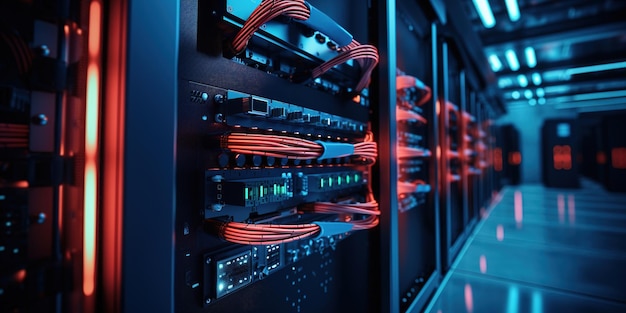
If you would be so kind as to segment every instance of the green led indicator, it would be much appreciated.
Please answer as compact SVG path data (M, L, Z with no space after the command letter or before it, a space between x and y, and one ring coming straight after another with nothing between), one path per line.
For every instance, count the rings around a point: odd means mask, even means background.
M320 188L324 188L325 182L325 178L321 178L320 181Z
M329 184L328 182L329 187L332 187L333 183L333 178L331 177L329 177Z
M244 196L245 200L248 200L249 198L249 188L247 187L245 188L244 189Z
M276 195L278 194L278 186L279 185L275 184L273 186L273 194Z
M259 196L261 199L264 195L264 188L263 186L259 186Z
M286 194L286 185L282 185L284 186L281 186L281 192L282 194Z
M354 181L357 182L359 181L359 176L360 175L356 174L354 176Z
M351 176L350 175L346 175L346 183L349 184L350 184L351 180Z
M340 175L337 179L337 184L340 185L342 184L342 178Z

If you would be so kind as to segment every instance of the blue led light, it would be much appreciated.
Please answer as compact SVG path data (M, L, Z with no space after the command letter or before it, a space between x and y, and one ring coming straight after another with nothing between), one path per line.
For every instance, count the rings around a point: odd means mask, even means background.
M527 99L531 99L533 96L533 94L531 90L525 90L524 93L525 98Z
M524 87L528 86L528 80L526 76L522 74L521 74L517 77L520 87Z
M525 54L527 62L527 64L530 68L534 68L537 64L536 55L535 56L535 51L532 46L531 48L530 46L525 48Z
M534 84L538 86L539 85L542 83L542 79L541 74L537 73L533 73L532 76L532 80Z
M497 72L502 69L502 64L498 57L494 54L490 54L492 55L489 55L488 60L490 64L492 71Z
M516 71L519 70L520 66L519 62L515 53L514 50L510 49L509 49L505 51L505 56L509 65L509 66L512 71Z

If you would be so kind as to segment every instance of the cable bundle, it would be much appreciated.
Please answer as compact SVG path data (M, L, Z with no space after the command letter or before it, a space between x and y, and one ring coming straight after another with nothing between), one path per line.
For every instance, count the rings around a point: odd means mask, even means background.
M29 125L0 123L0 147L5 148L28 148Z
M422 149L403 146L398 146L397 149L397 153L398 157L402 158L405 157L426 157L430 156L430 151L426 149Z
M347 61L352 59L357 61L361 67L361 78L355 87L355 91L358 93L368 85L370 80L371 74L373 70L378 63L379 59L377 47L366 44L361 44L354 39L350 44L344 47L340 48L340 53L336 56L313 69L311 73L312 78L317 78L331 69L336 66L347 62Z
M427 124L427 119L421 115L411 110L405 110L398 107L396 107L396 120L399 121L418 121L424 124Z
M253 35L262 25L279 16L285 16L302 21L308 20L311 16L311 11L304 0L263 0L259 6L252 12L240 30L234 37L231 44L235 55L241 53L246 47L250 39ZM332 59L325 62L312 70L312 78L317 78L335 66L346 62L351 59L357 60L361 66L362 74L360 81L356 84L355 91L358 93L369 84L371 74L379 59L376 47L369 45L362 45L354 40L345 47L340 47L340 53Z
M253 34L264 24L273 19L281 15L287 16L299 20L307 20L310 16L310 11L304 0L263 0L259 6L254 10L244 24L240 31L234 36L232 43L232 47L235 54L239 54L244 50Z
M318 202L305 205L302 209L309 212L329 214L346 214L351 215L355 214L362 215L367 215L367 217L363 219L359 219L349 218L346 222L352 223L352 230L361 230L373 228L378 225L379 221L378 217L381 213L378 204L371 193L369 193L367 201L363 203L342 203L322 202Z
M219 232L224 239L230 242L247 245L265 245L285 243L298 240L319 234L321 230L320 226L315 224L251 224L235 222L229 222L221 225Z
M411 93L415 91L419 92L419 96L415 105L419 106L423 105L431 99L432 95L431 88L426 85L417 78L409 75L406 75L402 72L398 70L398 75L396 78L397 102L404 103L411 100Z
M349 155L357 155L363 157L367 162L374 163L377 157L377 144L371 140L371 136L366 138L366 141L354 144L340 143L328 143L317 141L312 141L300 138L284 136L259 134L237 133L232 133L226 137L226 143L225 147L236 153L252 154L291 159L301 159L299 160L330 158L339 157ZM338 145L344 145L340 148L351 148L353 153L347 153L342 149L336 155L325 153L325 151Z
M347 203L349 204L326 202L318 202L305 206L306 210L317 213L334 214L352 214L375 215L380 215L380 211L378 209L378 204L375 200L362 203Z

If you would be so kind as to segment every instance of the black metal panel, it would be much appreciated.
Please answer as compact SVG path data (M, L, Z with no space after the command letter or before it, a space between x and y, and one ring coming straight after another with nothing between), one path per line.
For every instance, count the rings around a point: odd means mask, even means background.
M372 97L377 100L379 104L373 108L373 115L379 117L373 120L373 127L377 130L377 139L379 143L379 156L381 161L377 167L377 183L374 187L380 197L379 201L384 204L385 208L382 212L377 244L380 244L380 295L380 303L376 309L382 312L399 312L399 300L398 239L398 207L396 199L397 192L395 184L397 180L397 158L395 146L397 139L395 130L396 116L395 105L396 99L395 95L396 85L395 79L397 66L396 51L396 0L391 1L373 1L372 8L375 23L370 24L374 41L377 45L383 62L378 66L378 71L373 78L373 84L379 87L373 90Z
M179 1L153 3L131 2L128 8L128 41L125 128L125 157L123 229L123 278L123 312L154 311L174 312L174 239L182 234L174 229L176 164L177 84L179 41Z
M623 136L617 134L623 134L626 130L626 114L622 113L605 117L603 121L603 136L605 143L604 153L606 157L604 184L608 191L626 192L626 141Z

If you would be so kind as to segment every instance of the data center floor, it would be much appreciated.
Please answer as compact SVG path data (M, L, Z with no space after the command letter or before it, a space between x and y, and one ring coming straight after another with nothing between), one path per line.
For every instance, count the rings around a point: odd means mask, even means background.
M626 312L626 194L609 193L594 182L583 180L581 189L557 189L536 185L509 186L502 189L500 201L490 210L468 240L426 311L435 313L464 312L516 312Z

